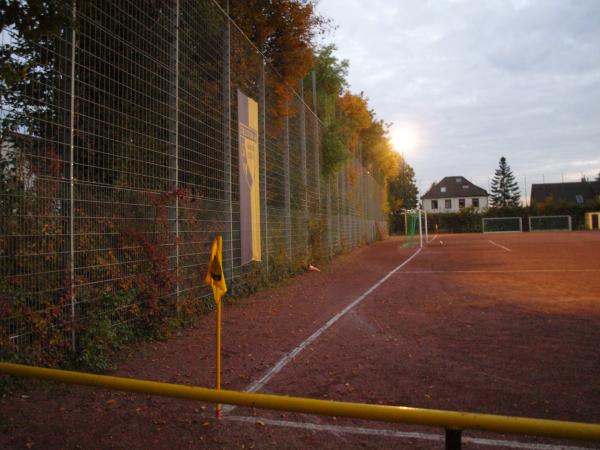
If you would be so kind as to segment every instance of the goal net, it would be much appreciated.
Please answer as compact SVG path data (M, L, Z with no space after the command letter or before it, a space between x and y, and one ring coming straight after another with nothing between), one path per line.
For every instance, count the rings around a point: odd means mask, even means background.
M404 210L405 231L406 239L403 245L405 247L409 247L417 244L422 247L423 245L423 211L419 209Z
M567 215L557 215L555 216L529 216L529 230L533 232L534 231L572 231L572 221L571 216Z
M485 233L514 232L518 232L522 231L522 217L499 217L491 218L487 217L482 219L482 232Z

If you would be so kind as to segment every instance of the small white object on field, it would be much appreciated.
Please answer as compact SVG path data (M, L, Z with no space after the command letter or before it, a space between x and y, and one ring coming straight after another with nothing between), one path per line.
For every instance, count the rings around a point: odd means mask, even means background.
M440 240L440 242L439 240L441 246L442 244L443 246L444 242Z

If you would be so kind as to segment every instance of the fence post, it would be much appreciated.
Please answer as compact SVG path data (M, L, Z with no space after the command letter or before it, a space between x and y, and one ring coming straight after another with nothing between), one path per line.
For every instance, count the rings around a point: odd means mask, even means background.
M343 250L343 233L344 221L342 216L343 212L343 202L341 198L342 196L342 182L340 174L343 172L341 170L336 172L337 196L337 219L338 225L337 229L338 239L338 250Z
M292 262L292 236L291 203L290 168L290 147L289 112L289 102L286 102L285 130L284 143L284 197L285 219L285 231L286 247L288 258L289 267L291 270Z
M332 204L331 197L332 193L331 190L332 180L331 176L327 176L327 188L326 205L327 227L328 256L331 257L333 254L333 242L332 229L333 225L332 208Z
M299 90L300 102L299 107L300 129L301 161L302 186L304 193L304 197L303 214L304 224L308 224L309 217L308 212L308 189L307 166L307 156L306 133L306 114L304 100L304 89L303 82L301 79ZM305 258L308 258L308 226L306 226L304 240L305 254Z
M75 114L76 84L75 80L76 68L76 49L77 45L76 26L77 11L76 6L76 1L73 1L72 8L72 15L73 23L71 29L71 56L70 111L69 159L69 256L70 288L69 296L70 300L71 328L71 343L72 351L75 352L76 348L75 319L76 319L75 308L76 299L75 294L75 248L74 221L75 207L74 209L75 193L74 162L75 150L74 146L75 130Z
M230 62L231 48L230 33L229 0L226 0L225 10L227 14L224 41L224 59L223 78L222 82L223 86L224 144L224 194L226 206L225 217L225 221L229 228L227 231L230 239L224 241L225 251L228 257L224 257L225 267L224 269L227 274L227 279L231 281L233 277L233 267L234 263L233 252L233 223L232 200L232 175L231 128L231 91Z
M176 278L176 309L179 313L180 278L179 267L180 267L179 260L179 196L178 192L179 186L178 180L179 176L179 27L180 5L179 0L175 1L175 39L173 49L171 56L171 63L173 67L172 79L171 108L172 119L171 122L172 127L171 138L172 151L169 163L170 167L171 189L175 194L175 206L169 208L169 217L175 236L175 259L174 263Z
M312 77L312 86L313 108L314 119L315 125L314 130L315 134L314 147L314 154L315 173L316 189L318 197L319 211L321 213L320 206L321 197L320 161L320 129L321 125L318 117L317 110L317 94L316 77L316 73L313 69L311 73Z
M262 215L264 219L264 241L266 270L267 280L269 277L269 249L268 216L267 190L266 153L266 103L265 80L265 63L264 56L261 55L260 87L259 98L260 109L259 120L259 127L262 131L262 135L260 139L260 144L259 148L260 154L261 176L263 184L263 191L262 195L263 199L263 213Z

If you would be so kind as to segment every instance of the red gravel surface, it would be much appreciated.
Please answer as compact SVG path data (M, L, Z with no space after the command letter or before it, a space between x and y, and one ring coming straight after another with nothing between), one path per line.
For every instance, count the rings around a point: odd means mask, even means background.
M572 233L440 235L270 378L260 392L360 402L491 413L600 423L600 406L600 233ZM38 384L26 393L0 398L0 448L438 448L443 448L442 430L401 425L236 408L215 422L212 404L48 383ZM321 273L307 273L276 287L224 306L223 320L223 388L243 390L368 289L419 250L403 247L400 239L390 239L338 257ZM211 387L214 379L214 314L203 317L200 325L168 340L138 345L112 375ZM465 448L493 448L499 445L527 448L535 442L563 444L555 440L466 432ZM568 442L564 445L595 448L593 443Z

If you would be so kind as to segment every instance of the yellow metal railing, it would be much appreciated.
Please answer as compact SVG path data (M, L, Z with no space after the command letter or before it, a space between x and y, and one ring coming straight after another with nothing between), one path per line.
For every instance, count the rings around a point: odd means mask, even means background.
M281 410L322 415L421 425L444 428L456 437L456 431L468 429L504 433L511 433L593 441L600 441L600 424L582 423L541 419L416 408L399 406L375 405L312 399L214 389L91 374L87 373L42 368L9 363L0 363L0 373L26 377L30 377L72 384L85 385L134 392L201 401L276 410Z

